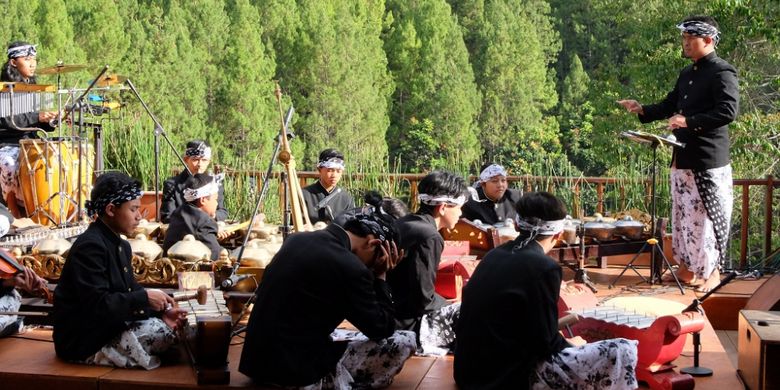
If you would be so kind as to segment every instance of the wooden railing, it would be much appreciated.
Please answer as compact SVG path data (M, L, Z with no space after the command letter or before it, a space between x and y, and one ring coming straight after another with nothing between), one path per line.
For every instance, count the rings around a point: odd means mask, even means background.
M546 185L545 190L555 192L555 185L571 185L574 195L569 206L572 215L581 215L582 207L580 203L582 188L586 185L590 187L595 186L596 200L595 210L604 214L605 206L605 190L608 185L617 186L619 208L624 210L627 203L626 185L642 185L644 190L644 198L647 203L651 198L651 180L630 180L600 177L550 177L523 175L525 176L509 176L508 180L511 186L523 188L527 191L537 188L541 185ZM780 183L775 181L771 175L764 179L737 179L733 180L735 198L741 191L740 216L740 233L739 266L742 270L747 266L751 187L761 187L760 191L764 191L764 199L763 258L769 256L773 250L772 244L773 232L773 191ZM410 209L415 209L417 201L417 184L426 174L389 173L381 176L393 183L408 182ZM239 175L248 175L256 178L258 190L262 184L263 172L257 171L233 171L226 170L228 176ZM312 182L318 178L318 173L311 171L298 171L298 178L302 187ZM368 175L357 173L347 173L344 178L345 182L365 179ZM477 180L477 176L471 176L469 182ZM516 183L522 183L519 187Z

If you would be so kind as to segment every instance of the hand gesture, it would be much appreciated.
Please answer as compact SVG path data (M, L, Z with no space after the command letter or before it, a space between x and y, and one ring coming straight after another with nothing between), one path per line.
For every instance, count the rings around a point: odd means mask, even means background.
M687 128L687 121L685 117L681 115L677 114L668 119L668 123L667 127L672 130L682 128Z
M38 114L38 121L41 123L48 123L57 118L58 117L58 113L53 111L40 111Z
M624 100L618 100L617 103L624 107L627 111L631 113L643 115L643 108L641 104L635 100L631 99L626 99Z
M149 305L154 311L162 311L166 309L166 307L175 305L175 302L172 297L160 290L156 289L146 289Z
M377 255L374 264L373 270L375 275L380 279L384 279L385 273L395 267L404 257L404 251L397 248L395 242L389 241L382 242L381 240L375 239L376 243L377 249Z
M162 316L162 320L173 330L176 331L180 327L184 326L186 322L187 311L177 306L170 306L165 309Z
M19 273L14 276L13 281L14 285L19 289L31 294L45 290L47 287L47 282L36 274L33 270L28 267L24 267L24 271Z
M221 241L231 236L234 232L233 231L229 231L219 230L217 234L217 239Z

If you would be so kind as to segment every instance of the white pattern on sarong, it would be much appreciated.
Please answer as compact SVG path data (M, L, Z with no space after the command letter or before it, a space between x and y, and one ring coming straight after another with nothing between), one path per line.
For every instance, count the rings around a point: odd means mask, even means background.
M638 359L637 341L620 338L616 338L586 344L581 346L567 348L538 365L535 375L532 379L532 389L537 390L545 389L570 390L634 389L638 387L635 371Z
M335 340L348 340L347 348L336 366L335 372L325 377L317 383L299 388L306 390L366 388L381 388L389 386L403 367L404 363L414 352L416 348L415 333L410 331L395 331L390 337L376 341L369 340L366 336L359 332L340 329L336 329L330 336Z
M719 264L722 255L714 229L714 225L707 212L696 185L693 170L672 168L671 172L672 212L672 233L674 257L682 263L699 278L707 279ZM733 184L730 164L726 166L708 170L713 182L717 183L717 194L713 194L718 199L726 221L723 233L728 237L730 226L730 219L733 207Z
M419 355L432 356L443 356L451 352L454 347L455 338L454 325L457 321L459 317L461 303L457 302L443 307L436 311L424 315L421 320L419 337L420 341L420 348Z
M150 370L160 366L160 359L152 354L165 352L176 340L175 333L159 318L154 317L145 320L130 322L129 328L103 347L94 355L86 359L84 363L91 364L111 366L126 368L141 367Z
M10 293L0 297L0 312L17 312L21 306L21 295L14 288ZM6 327L17 321L18 317L17 315L0 315L0 334L4 331Z
M18 157L20 150L19 146L7 145L0 148L0 187L2 187L2 191L3 199L6 199L8 193L13 191L16 195L17 203L23 205L18 178Z

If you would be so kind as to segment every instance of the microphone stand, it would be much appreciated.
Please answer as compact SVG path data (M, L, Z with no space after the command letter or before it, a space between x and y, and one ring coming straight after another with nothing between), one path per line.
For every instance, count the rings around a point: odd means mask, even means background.
M156 221L160 223L159 202L159 179L160 173L159 160L160 154L159 137L162 136L178 159L190 175L194 174L189 168L168 137L163 127L156 117L149 108L130 79L125 81L130 89L137 98L146 112L155 124L154 137L155 174L154 184L155 194L155 203Z
M701 347L700 332L694 332L693 335L694 361L694 365L680 369L680 373L688 374L694 376L710 376L713 374L713 370L709 368L699 366L699 358ZM696 311L704 315L703 309L700 306L703 301L722 287L732 281L737 275L737 271L732 271L715 287L700 298L694 298L691 304L682 311L683 313L687 312Z

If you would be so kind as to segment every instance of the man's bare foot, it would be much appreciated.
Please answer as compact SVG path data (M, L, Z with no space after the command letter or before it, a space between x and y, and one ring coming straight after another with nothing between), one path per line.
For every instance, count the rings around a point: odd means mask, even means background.
M705 293L710 291L717 286L721 282L720 277L719 269L715 269L711 274L709 278L700 286L696 289L696 293L697 292Z

